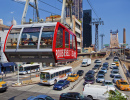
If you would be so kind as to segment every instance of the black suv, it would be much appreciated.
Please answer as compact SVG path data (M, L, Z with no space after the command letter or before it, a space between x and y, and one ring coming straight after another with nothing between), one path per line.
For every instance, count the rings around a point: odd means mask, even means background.
M85 77L89 75L93 75L94 77L95 73L93 70L89 70L85 75Z
M84 72L83 70L78 70L77 74L80 76L82 76Z
M90 98L81 96L81 94L77 92L69 92L67 93L62 93L60 96L59 100L93 100Z

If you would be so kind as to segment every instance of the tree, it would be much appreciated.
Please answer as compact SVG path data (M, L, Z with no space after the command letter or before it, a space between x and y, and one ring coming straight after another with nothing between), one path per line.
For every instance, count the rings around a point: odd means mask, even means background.
M109 94L108 100L127 100L127 98L128 96L123 94L116 90L115 91L111 90L108 92Z

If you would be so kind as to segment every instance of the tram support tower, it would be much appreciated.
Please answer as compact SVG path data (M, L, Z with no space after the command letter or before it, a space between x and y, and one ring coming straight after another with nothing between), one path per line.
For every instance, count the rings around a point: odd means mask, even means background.
M106 35L102 34L100 35L101 37L101 49L103 49L103 37Z
M102 18L95 19L95 17L91 23L94 25L95 25L95 51L98 51L99 49L98 34L98 25L102 25L100 24L104 25L104 22L100 19Z

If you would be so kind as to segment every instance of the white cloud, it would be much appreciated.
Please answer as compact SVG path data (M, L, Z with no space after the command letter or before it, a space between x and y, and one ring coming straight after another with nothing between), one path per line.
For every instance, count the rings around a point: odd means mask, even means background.
M26 2L26 0L16 0L14 1ZM34 2L34 0L30 0L30 2Z
M13 11L9 13L13 14L15 12Z

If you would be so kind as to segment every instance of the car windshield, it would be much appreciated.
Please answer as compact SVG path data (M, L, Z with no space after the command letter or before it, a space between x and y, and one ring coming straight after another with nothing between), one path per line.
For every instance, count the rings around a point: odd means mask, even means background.
M113 67L113 69L119 69L117 67Z
M119 82L123 85L128 85L128 83L126 82Z
M111 64L114 65L116 64Z
M104 76L98 76L98 78L104 78Z
M0 82L2 82L2 78L0 78Z
M68 77L76 77L76 75L71 75Z
M94 67L98 68L99 66L100 65L95 65Z
M118 72L117 71L113 71L112 73L117 74Z
M82 62L82 64L86 64L86 62Z
M103 66L108 66L108 64L103 64Z
M65 82L62 80L57 82L59 84L63 84Z
M46 99L45 100L55 100L49 96L48 96L44 98ZM41 99L39 99L37 100L41 100ZM42 99L43 100L45 99Z
M103 71L99 71L98 74L103 74L105 72Z
M106 85L113 85L112 82L105 82Z
M89 77L85 77L85 80L94 80L94 77L90 76Z
M78 73L81 73L82 71L83 70L79 70Z
M102 68L102 70L106 70L106 68Z
M120 76L116 76L114 77L120 79L122 77Z

